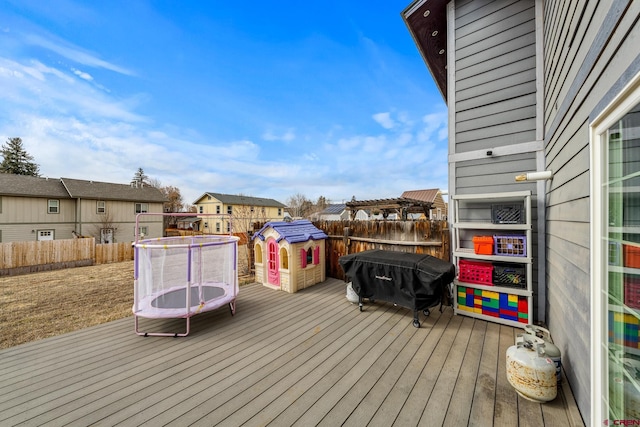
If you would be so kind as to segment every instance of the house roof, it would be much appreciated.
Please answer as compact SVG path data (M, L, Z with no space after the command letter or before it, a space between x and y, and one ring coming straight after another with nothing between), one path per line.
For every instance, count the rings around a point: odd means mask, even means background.
M166 202L166 197L158 189L147 185L118 184L94 181L90 181L65 178L61 178L61 181L67 190L70 196L74 198L102 199L109 200L121 200L143 202Z
M166 200L164 196L158 189L148 186L136 188L129 185L61 178L57 179L0 173L0 195L7 195L29 197L82 198L106 200L126 200L142 202L162 202Z
M61 199L66 198L70 198L70 196L62 184L60 179L54 179L4 173L0 173L0 195L5 195L31 197L52 197Z
M268 222L258 231L252 236L252 239L259 238L264 241L265 237L263 233L267 228L272 228L281 236L276 240L279 242L284 239L286 241L290 244L304 242L310 239L314 240L327 239L328 237L324 232L316 227L308 220L296 220L291 222L282 221L274 222Z
M414 0L401 14L403 19L439 89L443 98L447 100L447 6L448 0Z
M424 201L427 202L434 203L438 194L441 191L438 189L429 189L425 190L411 190L403 192L401 197Z
M197 202L207 195L217 199L224 204L229 205L255 206L276 207L285 208L285 205L273 199L255 197L240 195L233 195L210 192L206 192L196 200L193 204L197 204Z
M325 208L320 214L340 214L346 209L346 205L344 204L331 204L326 207Z

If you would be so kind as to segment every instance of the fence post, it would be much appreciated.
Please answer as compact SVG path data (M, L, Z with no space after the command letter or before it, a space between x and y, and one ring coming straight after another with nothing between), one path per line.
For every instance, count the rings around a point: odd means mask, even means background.
M345 255L348 255L349 253L349 228L348 226L343 228L343 242L345 249Z

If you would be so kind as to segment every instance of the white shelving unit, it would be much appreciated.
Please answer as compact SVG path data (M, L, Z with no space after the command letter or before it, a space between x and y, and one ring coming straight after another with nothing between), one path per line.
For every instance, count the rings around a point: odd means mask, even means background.
M519 267L524 267L526 285L522 288L464 282L456 278L455 282L454 309L457 314L474 317L503 324L522 328L527 324L531 324L533 319L532 256L531 191L462 195L452 196L453 210L453 261L458 272L461 259L506 263ZM473 247L473 235L490 235L503 236L525 236L525 256L488 255L476 254ZM523 207L524 219L521 223L493 223L492 218L492 209L493 205L515 205ZM483 314L483 308L468 304L468 289L472 289L474 294L483 294L488 301ZM522 310L516 309L518 320L513 320L513 300L517 300L519 309L523 307L526 300L526 319ZM499 303L505 299L511 301L512 306L503 310ZM484 314L491 311L494 315ZM494 307L498 300L498 308ZM464 297L458 292L464 292Z

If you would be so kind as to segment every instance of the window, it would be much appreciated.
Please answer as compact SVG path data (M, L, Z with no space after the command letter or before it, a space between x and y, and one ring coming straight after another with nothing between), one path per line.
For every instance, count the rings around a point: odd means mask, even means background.
M231 224L229 221L227 224L226 231L230 233L231 231Z
M262 246L259 244L258 243L255 247L255 263L257 263L262 264L263 262L262 250Z
M283 269L288 269L288 253L286 249L284 247L280 249L280 268Z
M230 204L227 208L227 214L231 215L232 213L232 207Z
M48 200L48 213L53 214L58 214L59 212L59 200Z
M320 246L316 246L315 248L301 249L300 254L301 268L305 268L310 265L316 265L320 263Z
M282 210L283 209L279 208L278 209L277 213L278 211L278 216L281 216L282 214Z
M216 222L216 232L219 233L221 232L221 227L219 222Z
M216 214L220 214L221 212L221 207L222 206L218 205L216 207Z
M198 212L202 214L203 212L204 214L203 210L203 206L199 206L198 208Z
M250 208L250 212L253 213L255 208L253 207L255 206L251 206Z
M634 401L640 393L640 351L638 327L640 323L640 73L625 92L613 102L591 125L591 233L592 361L592 419L604 419L623 420L637 418Z
M146 236L148 236L148 227L146 226L140 226L142 227L138 227L138 236L139 238L143 238Z
M136 214L141 213L147 213L148 211L148 204L146 203L135 203L135 212Z
M104 201L97 201L97 213L100 214L105 214L106 212L106 202Z

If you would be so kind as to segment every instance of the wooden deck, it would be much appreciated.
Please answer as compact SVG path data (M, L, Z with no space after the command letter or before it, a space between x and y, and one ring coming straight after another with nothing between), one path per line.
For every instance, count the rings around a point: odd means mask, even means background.
M293 425L414 426L464 425L501 426L584 426L568 386L564 384L553 403L538 404L519 398L505 377L505 353L520 330L453 314L450 307L440 313L437 309L416 328L412 327L412 312L386 303L367 304L363 313L346 300L344 282L333 279L292 295L254 284L241 287L235 317L225 308L193 317L191 335L183 338L135 336L133 317L0 351L0 425L65 425L186 426ZM162 321L182 331L185 322ZM141 325L150 327L161 321L142 320Z

